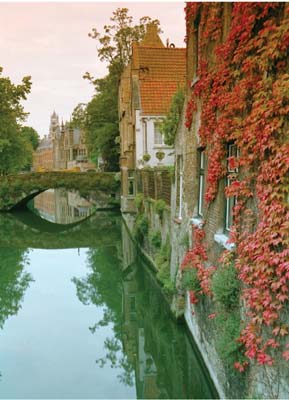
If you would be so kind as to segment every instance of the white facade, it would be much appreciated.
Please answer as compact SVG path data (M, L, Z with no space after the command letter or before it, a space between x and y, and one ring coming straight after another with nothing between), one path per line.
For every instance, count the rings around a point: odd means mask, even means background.
M140 169L146 166L154 167L163 165L164 166L174 165L174 148L165 144L163 135L160 134L159 127L160 123L163 121L164 117L162 116L141 116L140 111L137 109L135 117L136 125L135 123L136 141L136 167ZM164 156L162 160L157 158L157 153L160 152L164 153ZM146 155L150 155L150 159L146 161Z

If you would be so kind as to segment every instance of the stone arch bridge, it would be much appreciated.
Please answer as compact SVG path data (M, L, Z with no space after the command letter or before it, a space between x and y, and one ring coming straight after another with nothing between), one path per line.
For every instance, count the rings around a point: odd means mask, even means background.
M50 172L28 173L4 176L0 177L0 211L11 211L15 209L23 208L27 203L31 199L43 191L50 189L62 188L70 190L77 190L84 197L94 198L99 207L105 209L118 207L119 203L120 181L118 173L92 172L62 172Z

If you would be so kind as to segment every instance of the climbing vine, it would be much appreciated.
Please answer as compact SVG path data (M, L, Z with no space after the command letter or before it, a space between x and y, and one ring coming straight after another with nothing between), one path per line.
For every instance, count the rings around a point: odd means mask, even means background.
M190 129L197 104L201 104L201 123L198 134L208 156L208 167L205 198L208 206L215 200L220 180L226 175L226 145L232 141L239 147L239 156L228 159L229 166L240 169L238 175L231 176L233 183L226 188L226 197L236 196L238 201L233 211L234 219L230 240L235 243L234 261L242 286L241 295L247 310L245 326L240 335L239 341L245 349L245 356L262 364L273 365L278 351L282 353L284 359L289 361L289 328L285 313L289 298L289 204L288 200L289 182L289 75L288 71L289 41L289 9L285 3L257 3L236 2L232 5L230 26L224 34L223 12L225 3L188 3L185 8L188 37L194 28L194 21L199 14L199 42L197 79L187 106L186 125ZM197 269L203 293L210 295L210 277L214 268L206 268L207 257L204 245L204 230L196 229L194 233L194 244L185 257L182 268L189 264ZM246 361L235 365L241 372L248 365ZM192 303L198 301L192 294Z

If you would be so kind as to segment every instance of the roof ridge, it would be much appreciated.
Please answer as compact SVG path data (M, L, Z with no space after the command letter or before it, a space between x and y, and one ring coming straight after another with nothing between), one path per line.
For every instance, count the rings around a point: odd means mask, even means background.
M141 49L145 49L162 50L171 50L169 51L178 50L186 50L186 47L161 47L145 46L139 45L138 47L139 51Z

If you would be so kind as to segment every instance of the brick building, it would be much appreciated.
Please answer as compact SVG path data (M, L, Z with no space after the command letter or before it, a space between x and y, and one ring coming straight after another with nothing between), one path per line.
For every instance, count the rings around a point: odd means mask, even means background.
M134 207L133 199L135 194L135 170L147 166L154 167L158 165L173 165L173 149L165 144L159 129L160 123L168 113L172 97L179 88L184 86L185 78L185 49L177 48L172 44L165 47L159 36L155 24L148 25L146 34L142 42L133 44L131 61L125 69L121 78L119 90L119 105L120 127L121 147L120 164L122 180L122 211L131 211ZM160 154L163 159L158 158Z
M53 170L54 166L53 148L53 144L49 137L45 136L40 142L38 148L34 151L33 156L33 170L36 171L45 170L49 170L47 171Z
M49 135L44 137L40 142L39 146L35 152L33 158L33 167L35 171L43 169L48 170L71 169L76 168L82 171L89 169L95 169L96 165L89 160L87 148L85 144L84 132L78 128L71 128L68 123L62 123L60 124L58 115L54 111L51 117L49 131Z
M282 264L288 261L288 225L281 221L288 219L288 196L286 187L288 180L288 126L283 117L284 111L287 116L288 97L283 90L275 89L287 86L288 70L288 5L284 3L187 3L186 10L187 34L187 88L185 109L175 142L175 184L173 188L172 205L173 222L171 236L172 243L171 276L179 281L181 267L185 254L189 254L192 268L198 271L198 278L202 284L202 273L213 266L220 275L229 265L235 272L235 279L240 285L240 293L234 310L227 311L223 316L223 327L206 317L212 313L222 314L214 292L209 299L200 298L197 306L195 297L186 296L186 320L208 366L221 397L241 397L258 389L260 397L288 397L288 366L282 358L282 350L273 354L265 343L268 338L276 338L273 329L282 321L288 325L288 303L279 302L274 283L282 281ZM255 388L246 381L246 386L228 378L224 369L227 360L218 348L219 338L228 334L227 328L233 311L235 319L243 322L227 340L229 345L240 340L245 349L234 353L236 369L251 366L250 375L255 381ZM190 251L186 252L181 243L186 234L190 241ZM265 321L266 312L276 312L270 322ZM270 365L270 378L262 364ZM262 301L266 296L270 299L266 307ZM242 365L238 360L245 354L246 358ZM278 235L280 246L274 239L274 235ZM288 291L288 279L284 291Z

